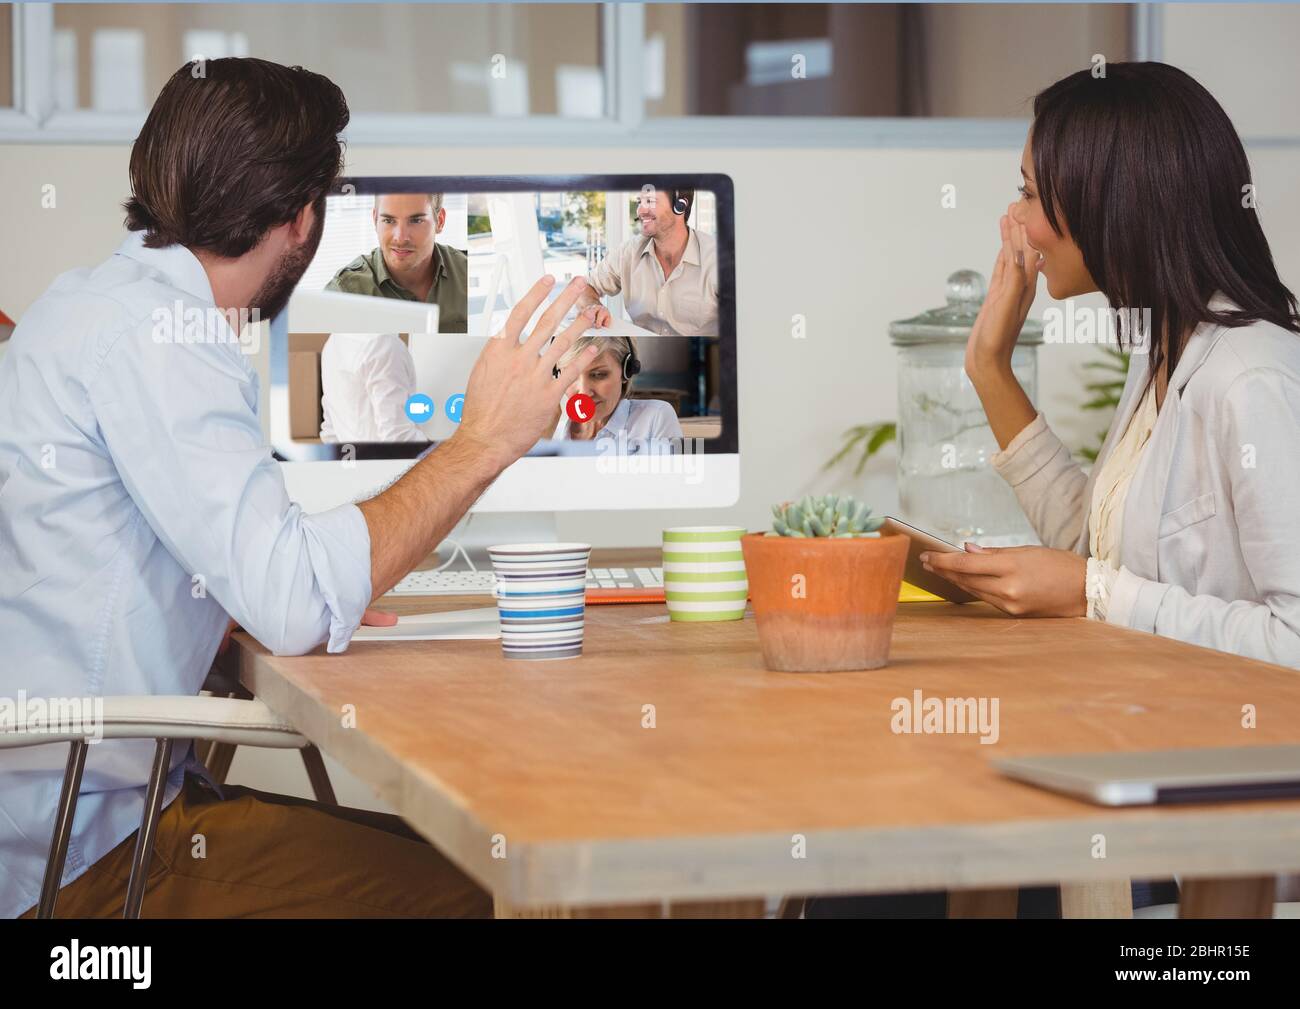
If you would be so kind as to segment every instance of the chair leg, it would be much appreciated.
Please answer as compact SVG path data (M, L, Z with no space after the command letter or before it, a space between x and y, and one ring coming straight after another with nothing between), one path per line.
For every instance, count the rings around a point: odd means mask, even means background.
M157 739L154 763L147 790L143 817L134 852L123 916L126 920L140 918L142 904L161 806L169 769L173 742L170 738Z
M237 662L233 651L217 657L201 689L215 696L251 699L253 695L240 682ZM206 767L211 778L218 784L224 784L232 763L236 745L211 741L199 740L194 743L196 759Z
M213 742L204 758L203 762L212 778L217 784L224 784L229 773L237 746L232 743Z
M300 750L301 754L315 797L319 802L329 805L338 805L337 800L327 773L321 753L314 745L309 743Z
M48 855L36 917L45 919L52 918L62 878L84 767L88 744L84 738L71 743L59 800L56 821Z

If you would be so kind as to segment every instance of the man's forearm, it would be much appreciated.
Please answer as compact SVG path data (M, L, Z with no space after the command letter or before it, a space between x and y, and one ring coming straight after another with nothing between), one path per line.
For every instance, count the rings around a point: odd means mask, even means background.
M381 596L431 553L508 463L485 445L457 435L440 445L406 473L397 483L372 499L358 504L368 526L371 544L372 599Z

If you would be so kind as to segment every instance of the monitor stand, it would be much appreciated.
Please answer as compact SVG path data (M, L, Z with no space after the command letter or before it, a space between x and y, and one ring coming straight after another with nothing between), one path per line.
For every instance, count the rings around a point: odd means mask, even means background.
M493 568L486 548L499 544L554 543L559 541L556 513L552 511L530 512L472 512L459 522L438 547L439 565L450 561L455 553L455 562L446 565L448 570L468 570L470 562L476 570L484 571Z

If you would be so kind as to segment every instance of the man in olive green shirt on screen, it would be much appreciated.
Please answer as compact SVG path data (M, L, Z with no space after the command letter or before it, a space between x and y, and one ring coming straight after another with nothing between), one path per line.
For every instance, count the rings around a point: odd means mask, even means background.
M438 330L445 333L467 333L467 295L468 273L466 253L436 241L436 237L443 229L446 217L442 194L385 194L377 197L373 215L379 245L367 255L360 256L338 271L327 286L327 290L435 304L439 307Z

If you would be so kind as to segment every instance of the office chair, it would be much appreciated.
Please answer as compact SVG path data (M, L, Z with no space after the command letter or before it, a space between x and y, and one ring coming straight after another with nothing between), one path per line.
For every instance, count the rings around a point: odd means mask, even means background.
M131 868L123 918L139 918L170 761L175 739L203 741L230 746L247 745L271 748L312 749L318 762L321 756L308 741L258 700L201 696L120 696L103 698L102 739L155 739L156 748ZM29 746L68 742L70 746L36 917L51 919L60 887L89 743L84 729L36 724L0 728L0 748ZM45 711L60 711L59 706L46 703Z
M241 684L232 651L216 658L200 691L216 696L251 699L253 695ZM207 769L212 780L219 784L224 784L233 761L237 744L221 741L195 739L195 756ZM327 805L338 805L320 750L308 742L300 750L305 769L316 800Z

